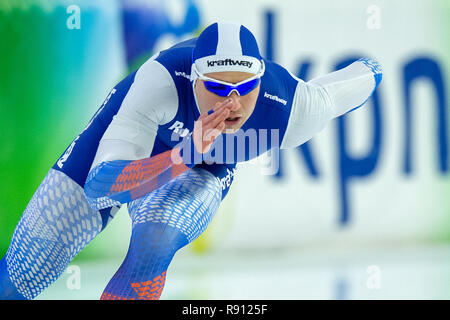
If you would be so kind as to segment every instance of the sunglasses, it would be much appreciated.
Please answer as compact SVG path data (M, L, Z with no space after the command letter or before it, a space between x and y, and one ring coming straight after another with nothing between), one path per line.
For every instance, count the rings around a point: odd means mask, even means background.
M249 93L257 87L260 83L265 70L265 66L263 60L261 60L261 70L254 76L250 78L235 84L218 80L216 79L210 78L200 73L197 69L194 62L193 66L193 70L196 74L198 78L204 81L204 85L207 90L219 96L224 97L228 97L234 90L239 96L243 96Z

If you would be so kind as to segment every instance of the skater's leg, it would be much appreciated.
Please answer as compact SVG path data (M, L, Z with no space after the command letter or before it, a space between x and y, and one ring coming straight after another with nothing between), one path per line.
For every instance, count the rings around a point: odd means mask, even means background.
M118 208L108 209L101 213L90 208L84 196L83 189L63 172L51 169L33 196L23 214L14 232L10 246L5 256L0 262L0 299L33 299L59 277L64 271L70 262L104 227L111 216L116 212Z
M115 299L159 299L165 282L166 271L176 251L197 238L206 228L212 219L218 208L222 197L222 187L220 181L212 173L200 168L195 168L184 173L157 190L129 204L129 210L133 225L130 246L125 260L107 286L101 298L106 300Z

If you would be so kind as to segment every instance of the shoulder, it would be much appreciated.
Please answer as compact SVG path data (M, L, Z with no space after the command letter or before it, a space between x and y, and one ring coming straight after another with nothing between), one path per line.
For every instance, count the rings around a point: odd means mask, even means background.
M299 79L293 75L284 67L272 61L264 60L265 66L265 72L262 78L261 85L260 96L261 100L267 103L281 104L285 106L286 111L290 110L292 104Z
M183 77L182 73L184 72L186 77L189 76L192 64L192 52L196 44L197 38L193 38L179 43L167 49L160 52L155 59L159 63L166 68L169 73L175 80L179 77Z
M163 124L168 122L174 118L178 108L178 99L177 87L167 68L155 59L157 54L149 59L136 70L133 81L121 107L120 114L127 114L134 113L146 115L151 118L159 124Z
M197 38L183 41L165 50L160 51L148 60L137 70L136 79L141 81L143 80L153 82L160 82L159 86L176 86L179 78L189 79L189 75L192 63L192 51L195 45Z
M155 59L156 55L149 59L137 69L134 79L134 85L138 85L149 88L174 87L174 84L171 78L169 71L161 64ZM157 90L152 90L146 93L148 94L156 91Z

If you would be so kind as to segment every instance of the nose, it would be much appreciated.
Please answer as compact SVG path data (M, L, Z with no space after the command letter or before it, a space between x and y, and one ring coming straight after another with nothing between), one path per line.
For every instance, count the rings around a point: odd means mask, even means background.
M238 92L234 91L233 92L232 91L228 97L232 99L233 103L238 103L240 100L240 96L236 93Z
M227 97L231 99L233 103L233 107L232 110L235 111L240 109L241 107L240 100L240 96L234 91Z

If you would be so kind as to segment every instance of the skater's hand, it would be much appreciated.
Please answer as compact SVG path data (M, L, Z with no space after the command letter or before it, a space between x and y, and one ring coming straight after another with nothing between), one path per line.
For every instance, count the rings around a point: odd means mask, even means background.
M225 129L225 119L229 116L230 112L233 108L233 104L232 99L229 98L222 102L216 102L215 107L207 112L202 113L198 119L194 124L194 128L192 136L194 143L195 147L198 152L203 154L208 152L213 142Z

